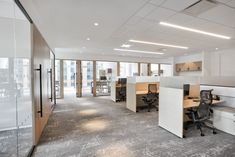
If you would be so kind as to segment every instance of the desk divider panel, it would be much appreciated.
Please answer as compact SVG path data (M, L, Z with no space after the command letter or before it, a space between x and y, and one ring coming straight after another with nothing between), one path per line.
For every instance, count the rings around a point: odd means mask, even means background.
M136 93L135 95L136 91L136 84L132 83L128 83L127 86L126 91L127 89L126 95L127 93L126 98L126 107L131 110L131 111L136 112Z
M183 89L171 88L164 87L160 87L160 91L159 106L159 126L165 129L181 138L183 138Z

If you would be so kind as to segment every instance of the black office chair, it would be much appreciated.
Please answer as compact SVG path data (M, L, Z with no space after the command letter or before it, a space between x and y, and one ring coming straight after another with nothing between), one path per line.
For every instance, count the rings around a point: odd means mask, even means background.
M200 93L200 103L198 107L196 108L189 109L186 113L188 115L189 119L191 119L193 123L192 126L195 126L200 130L201 136L204 136L204 134L202 130L202 127L206 127L211 129L213 130L213 134L216 134L216 131L214 127L213 126L209 126L204 123L209 120L211 116L212 112L211 106L213 99L212 94L212 90L202 90ZM187 130L187 128L191 125L186 125L185 129Z
M155 84L149 84L148 87L148 91L147 95L142 97L143 102L148 106L148 112L150 112L150 109L153 107L155 107L158 112L158 106L159 94L157 92L157 85ZM154 104L156 105L153 105Z
M119 93L119 97L120 101L126 101L126 87L121 86Z

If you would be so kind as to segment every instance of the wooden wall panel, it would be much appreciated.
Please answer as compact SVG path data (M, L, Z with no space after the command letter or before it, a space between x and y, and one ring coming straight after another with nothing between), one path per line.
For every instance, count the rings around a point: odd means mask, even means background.
M82 71L81 66L81 60L77 60L76 63L76 96L78 97L82 97L82 74L81 69Z
M50 97L48 93L50 89L50 87L48 87L49 76L47 75L51 75L47 72L51 69L50 62L50 49L46 42L38 30L35 26L32 26L33 30L33 61L34 69L38 69L40 64L42 68L41 73L41 86L42 94L40 94L40 77L39 72L38 70L34 70L34 84L33 82L34 88L33 92L34 104L34 119L35 117L34 124L35 128L34 140L34 144L37 144L40 138L42 132L47 122L52 110L53 105L51 102ZM40 100L42 100L42 116L37 112L41 110L40 104Z
M138 63L138 76L140 76L141 70L141 63Z
M117 62L117 76L120 76L120 62Z
M151 63L148 63L147 66L147 70L148 76L151 76Z

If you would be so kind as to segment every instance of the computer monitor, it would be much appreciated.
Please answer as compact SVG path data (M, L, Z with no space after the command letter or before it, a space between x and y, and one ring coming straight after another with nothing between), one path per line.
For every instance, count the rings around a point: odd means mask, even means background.
M127 80L126 78L119 78L118 81L119 84L126 84Z
M190 92L190 84L184 84L183 88L184 92L184 96L188 96Z
M100 80L107 80L107 77L105 76L100 76Z

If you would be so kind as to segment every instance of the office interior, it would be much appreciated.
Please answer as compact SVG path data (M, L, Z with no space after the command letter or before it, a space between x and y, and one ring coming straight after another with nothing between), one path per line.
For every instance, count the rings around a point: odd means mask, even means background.
M181 156L235 156L235 39L235 0L155 0L81 1L61 1L0 0L0 140L0 157L7 157L45 157L68 157L72 156L87 157L113 157L120 156L124 157Z

